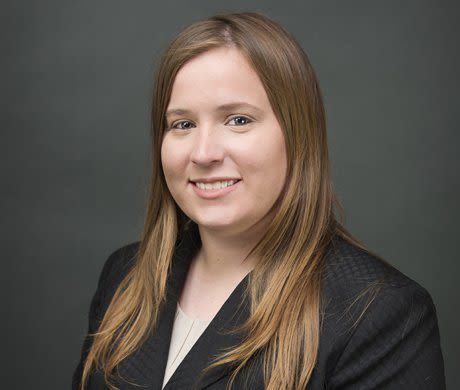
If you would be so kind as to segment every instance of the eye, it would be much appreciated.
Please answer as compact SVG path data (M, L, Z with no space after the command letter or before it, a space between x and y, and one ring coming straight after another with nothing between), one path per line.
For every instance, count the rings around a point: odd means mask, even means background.
M169 129L172 129L187 130L194 126L193 125L192 122L185 120L181 120L183 121L178 121L169 126ZM229 123L233 121L239 119L233 125L239 126L248 124L252 122L252 120L245 116L238 115L230 119ZM243 122L240 121L243 120ZM179 127L176 126L181 126Z
M241 116L236 116L232 118L231 117L231 121L232 121L236 119L242 119L247 122L244 123L238 122L237 126L242 125L248 124L248 123L252 122L252 120L244 116L239 115Z
M183 127L179 127L179 129L186 130L190 128L189 125L192 123L189 121L178 121L170 126L170 129L177 128L177 127L175 126L184 124L187 126Z

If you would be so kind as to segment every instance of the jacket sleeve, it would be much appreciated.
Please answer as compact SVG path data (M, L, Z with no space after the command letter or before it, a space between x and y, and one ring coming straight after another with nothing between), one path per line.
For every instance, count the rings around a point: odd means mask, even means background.
M444 363L440 345L440 337L435 306L429 293L417 283L412 282L405 286L385 288L377 296L352 332L328 382L328 389L354 390L381 389L393 390L394 389L441 390L445 389Z
M114 251L105 262L99 277L97 287L91 301L88 316L88 326L86 335L83 341L83 345L81 350L79 363L78 364L74 371L72 379L72 390L76 390L79 388L83 370L83 366L92 343L92 338L88 335L97 331L102 320L103 314L101 310L105 295L108 276L113 268L117 257L117 251Z

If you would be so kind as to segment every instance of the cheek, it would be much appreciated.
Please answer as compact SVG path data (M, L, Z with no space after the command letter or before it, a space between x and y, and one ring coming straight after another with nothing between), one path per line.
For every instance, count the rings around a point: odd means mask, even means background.
M162 142L161 153L161 162L166 178L171 178L175 176L181 172L181 168L182 162L181 155L171 142L166 140Z
M280 144L276 144L272 141L269 146L267 143L259 143L257 148L253 149L252 153L247 155L245 167L242 175L246 174L247 180L247 189L252 198L252 207L259 209L265 209L273 204L278 197L283 187L286 175L286 157L284 149Z
M284 140L275 137L270 138L270 142L262 141L254 145L252 152L247 154L247 169L255 183L256 183L263 188L272 188L274 189L282 186L286 173L287 162L286 157L286 152L284 146Z

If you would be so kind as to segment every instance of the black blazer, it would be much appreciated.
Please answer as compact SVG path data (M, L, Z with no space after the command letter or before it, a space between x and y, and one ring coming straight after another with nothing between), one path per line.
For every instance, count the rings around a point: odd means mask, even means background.
M322 289L323 319L318 359L308 389L404 389L445 389L444 364L441 349L436 310L431 297L426 289L394 268L335 236L326 258L326 270ZM138 351L119 364L119 372L122 378L115 384L122 390L160 390L163 381L177 301L191 258L200 245L199 235L196 230L178 239L175 250L171 276L168 283L167 302L161 311L158 327L155 333L148 338ZM249 273L237 286L173 374L164 389L168 390L192 388L199 373L219 350L240 343L242 335L224 335L218 330L230 328L244 321L249 315L249 307L242 302L242 293L248 281ZM115 250L105 263L90 307L88 332L95 331L118 285L135 260L138 243L134 243ZM234 383L234 389L264 389L262 365L262 355L257 355ZM203 378L197 389L224 390L230 375L229 367L221 366ZM72 388L76 389L81 375L82 365L91 341L86 336L83 346L80 361L74 372ZM88 390L106 390L102 374L93 370L89 380ZM382 287L370 302L375 286ZM360 318L361 309L369 304L366 314ZM366 287L368 292L357 299ZM243 382L247 374L248 382ZM128 381L141 386L131 385Z

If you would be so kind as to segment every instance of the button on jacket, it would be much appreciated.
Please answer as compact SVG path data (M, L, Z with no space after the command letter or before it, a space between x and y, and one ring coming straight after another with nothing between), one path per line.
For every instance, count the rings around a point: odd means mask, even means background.
M310 390L331 389L395 389L440 390L445 389L444 366L436 310L431 297L426 289L396 269L335 235L327 254L321 294L322 308L322 323L318 359L309 384ZM166 304L161 308L158 326L137 351L119 364L118 368L122 378L114 383L122 390L158 390L162 388L177 303L191 260L199 246L199 235L196 228L178 238L173 259L172 272L168 283ZM243 301L243 291L248 282L249 273L236 287L166 383L164 390L192 389L201 371L220 350L242 342L242 335L219 332L242 323L249 317L249 304ZM121 248L112 253L104 264L90 308L88 332L95 332L108 306L116 288L133 264L139 242ZM262 366L262 355L256 355L248 367L243 370L234 382L234 389L260 390L265 389ZM200 381L196 389L224 390L232 372L226 365L214 369ZM73 374L72 388L76 390L82 373L82 366L91 342L87 336L83 344L80 360ZM87 390L107 389L101 373L93 370L87 383ZM359 316L366 306L368 311Z

